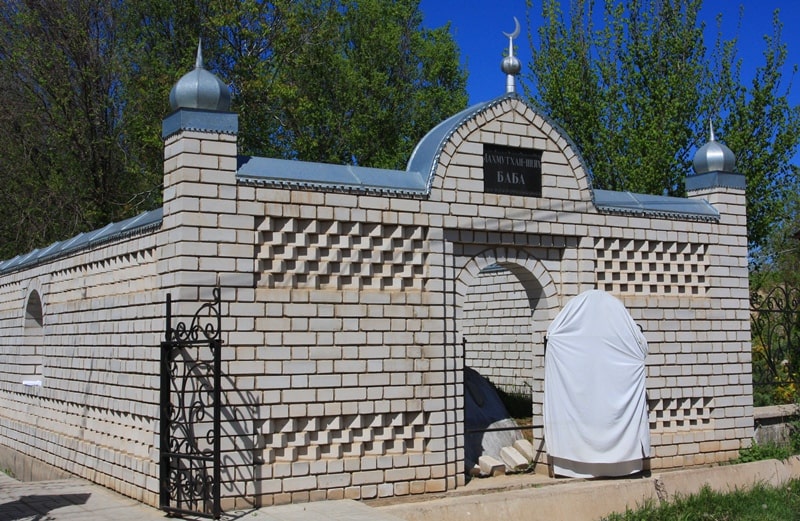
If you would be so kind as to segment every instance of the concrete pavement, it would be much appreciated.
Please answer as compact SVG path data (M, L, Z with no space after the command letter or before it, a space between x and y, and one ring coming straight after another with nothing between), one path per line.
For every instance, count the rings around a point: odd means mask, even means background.
M164 513L160 511L143 505L135 501L83 480L75 478L49 481L20 482L0 472L0 521L141 521L164 520Z
M163 511L150 507L82 479L74 478L48 481L20 482L0 472L0 521L164 521L167 516ZM247 511L226 512L221 519L231 521L239 519L250 521L403 521L388 513L383 513L357 501L343 500L293 505L286 505ZM188 515L183 519L195 519Z
M756 483L779 485L791 479L800 478L800 455L785 461L768 460L753 463L655 473L647 477L605 480L554 480L535 475L520 475L472 481L468 486L441 495L411 496L364 502L346 500L268 507L253 511L227 512L222 519L226 521L242 520L263 521L444 521L516 519L557 521L562 520L595 520L614 511L623 511L649 501L669 500L678 494L684 495L699 491L705 484L718 491L749 487ZM165 513L78 478L48 481L21 482L0 473L0 521L152 521L166 519Z

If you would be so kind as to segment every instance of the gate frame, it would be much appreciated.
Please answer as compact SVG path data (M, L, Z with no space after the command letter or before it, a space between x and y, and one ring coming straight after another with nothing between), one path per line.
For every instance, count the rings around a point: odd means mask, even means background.
M161 344L160 385L160 416L159 483L160 509L179 516L184 514L219 519L221 515L221 348L221 292L218 286L213 289L213 301L202 304L194 314L188 327L185 321L180 321L173 328L172 303L171 294L167 294L165 339ZM198 448L194 434L191 413L197 411L185 405L183 393L178 398L178 407L174 407L171 401L179 389L186 391L185 386L176 387L174 395L172 386L182 375L175 374L177 367L173 362L178 354L192 348L200 349L206 345L213 354L213 361L186 360L183 376L198 369L207 371L211 365L212 388L208 390L208 379L201 382L202 387L199 392L211 394L212 404L200 402L201 409L212 408L212 428L201 435L198 439L212 438L212 453ZM198 469L180 467L181 459L204 463L204 468ZM174 425L183 430L187 435L184 439L172 436ZM211 483L208 482L208 463L212 466ZM170 481L171 470L175 472L175 482ZM185 444L186 451L182 453L176 450Z

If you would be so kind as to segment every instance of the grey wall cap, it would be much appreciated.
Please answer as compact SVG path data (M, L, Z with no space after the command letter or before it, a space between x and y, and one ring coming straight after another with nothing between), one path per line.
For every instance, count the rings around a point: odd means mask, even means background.
M238 133L238 117L237 113L211 111L185 108L181 108L172 113L165 118L162 123L162 139L165 139L172 135L185 130L204 132L229 134L234 135Z
M718 171L714 171L686 177L685 182L687 192L716 188L726 188L746 190L746 179L744 174Z
M427 193L424 179L419 172L414 172L344 165L327 164L270 158L240 156L237 174L238 182L246 184L268 185L285 188L311 189L407 196L422 196Z
M24 254L5 261L0 261L0 275L23 269L75 253L81 250L91 248L106 243L149 232L159 228L162 221L162 207L148 212L145 212L127 220L109 224L102 228L92 231L79 234L67 240L54 243L47 247Z
M627 192L620 192L594 189L594 204L600 213L612 213L650 217L708 221L718 221L720 217L719 212L711 204L704 200L665 196L660 196Z

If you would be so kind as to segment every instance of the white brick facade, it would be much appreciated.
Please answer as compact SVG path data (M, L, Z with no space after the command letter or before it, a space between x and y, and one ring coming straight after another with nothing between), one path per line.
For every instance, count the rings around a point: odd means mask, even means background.
M690 193L690 198L707 200L720 214L718 221L631 212L599 212L579 156L565 136L520 99L507 95L462 118L437 150L428 192L423 196L248 182L240 178L235 135L186 129L166 138L163 220L159 229L3 274L0 278L0 444L155 505L158 492L159 344L163 336L165 295L170 292L180 315L190 315L218 283L222 289L224 398L223 487L224 507L344 498L364 499L443 491L464 484L463 369L465 362L503 387L532 393L535 441L542 438L544 332L565 302L587 289L603 289L620 298L643 329L650 347L647 384L653 449L652 469L722 462L733 458L753 435L745 204L743 190L713 186ZM542 197L486 193L483 178L483 144L542 150ZM26 322L26 306L33 291L42 297L42 331ZM23 380L42 380L42 387L22 385Z

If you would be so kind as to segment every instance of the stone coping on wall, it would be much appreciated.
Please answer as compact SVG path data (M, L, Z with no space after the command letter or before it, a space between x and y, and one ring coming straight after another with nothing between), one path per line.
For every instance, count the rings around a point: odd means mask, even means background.
M800 404L788 404L784 405L778 405L758 407L754 407L754 421L764 423L774 423L777 421L781 421L786 418L800 415Z

